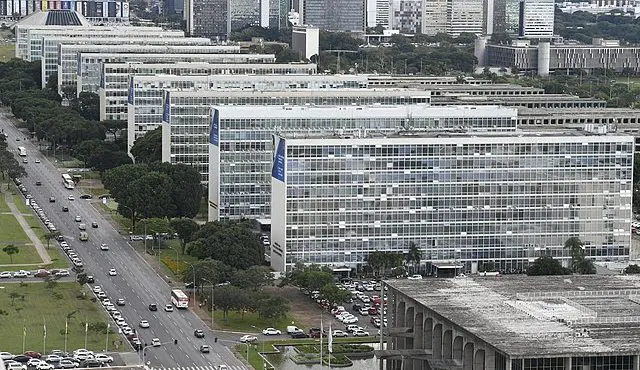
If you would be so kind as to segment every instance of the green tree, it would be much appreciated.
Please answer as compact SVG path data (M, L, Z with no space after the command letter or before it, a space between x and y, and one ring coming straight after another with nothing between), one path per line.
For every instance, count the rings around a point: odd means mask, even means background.
M47 241L47 249L49 249L51 239L55 239L62 234L58 231L53 231L44 234L44 237Z
M145 232L149 235L162 234L173 234L175 231L168 220L163 218L149 218L140 220L137 225L134 229L134 232L139 235L144 234Z
M19 253L19 248L16 246L12 244L9 244L2 249L10 258L10 263L13 264L13 255Z
M88 120L95 121L99 121L100 117L100 100L98 95L94 93L90 92L81 92L78 96L78 104L76 109L80 114L83 117Z
M575 272L579 273L580 274L596 274L596 268L592 260L591 260L587 258L583 258L577 262L575 266Z
M228 322L228 311L241 308L245 305L245 303L247 296L245 291L233 285L228 285L226 286L216 287L214 290L214 307L222 310L223 314L224 322Z
M174 205L171 198L171 192L173 185L171 178L168 175L152 171L141 176L135 180L128 186L128 190L131 191L131 196L133 205L132 209L137 210L143 218L158 218L165 217L173 213Z
M136 139L130 151L137 163L145 163L160 162L162 159L162 126L146 133L143 137Z
M409 248L408 252L405 256L405 259L407 263L411 265L414 271L415 271L415 266L420 264L420 262L422 258L422 253L418 247L416 246L414 242L409 242Z
M341 304L347 302L351 298L352 294L348 291L340 288L333 283L329 283L321 287L319 291L321 298L327 300L330 306Z
M182 280L185 282L192 282L195 280L196 287L202 286L205 280L213 284L218 284L226 282L230 280L233 274L233 269L229 266L218 260L211 259L200 260L194 263L188 268L182 271Z
M236 269L246 269L255 265L261 265L264 260L264 256L258 235L252 229L251 224L245 221L239 221L225 220L210 222L202 225L196 233L192 236L193 241L187 245L186 252L190 255L199 259L214 258Z
M274 280L273 275L269 267L264 266L252 266L245 270L237 270L233 275L230 281L234 285L246 290L255 291L260 291L263 287L272 285Z
M564 245L564 249L570 250L571 258L572 271L575 272L577 271L577 266L580 261L584 260L585 256L583 243L579 237L571 237L565 241Z
M166 215L173 217L186 217L191 218L196 216L199 210L203 194L203 189L201 183L201 176L199 172L195 167L184 164L172 164L165 162L150 163L149 167L152 171L156 171L167 175L171 178L173 185L171 189L171 197L174 207L174 211Z
M79 273L76 275L77 281L79 284L79 285L83 286L88 283L88 276L86 273L82 272L83 273Z
M564 268L558 261L554 259L550 256L545 255L537 259L533 264L528 267L527 271L527 275L531 276L550 275L566 275L571 274L571 270Z
M181 243L181 252L183 255L185 254L186 244L190 242L194 233L198 230L199 226L196 222L189 218L175 218L170 221L171 225L177 234L179 239Z
M629 274L640 274L640 266L639 266L636 264L632 264L630 265L624 269L624 273Z
M113 135L114 141L117 139L117 134L121 131L126 129L127 127L127 121L123 120L106 120L100 122L105 131Z
M285 316L289 310L289 307L285 298L279 296L267 295L263 295L256 301L256 308L260 317L267 319L277 319Z

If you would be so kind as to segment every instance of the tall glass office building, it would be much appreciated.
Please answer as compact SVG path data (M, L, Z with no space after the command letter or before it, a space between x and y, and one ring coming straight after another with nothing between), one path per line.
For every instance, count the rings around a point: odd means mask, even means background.
M432 107L425 104L412 104L410 95L403 99L397 96L385 97L384 93L375 98L380 102L393 105L299 106L218 106L213 108L211 117L209 185L209 219L228 218L269 218L271 211L271 188L270 171L273 147L272 133L290 134L298 137L334 132L351 132L355 136L365 131L378 135L385 135L401 128L434 129L453 129L462 126L475 128L479 130L515 130L517 112L515 108L491 106L462 106ZM353 98L361 99L356 91ZM419 98L418 91L415 96Z
M366 263L368 255L374 251L406 253L413 242L422 253L422 263L461 263L467 271L484 262L494 262L501 270L520 269L544 254L569 261L570 255L563 245L569 237L578 236L585 244L585 254L597 261L614 261L628 259L631 240L630 234L634 138L630 136L590 135L575 131L475 133L415 131L404 135L356 137L327 136L302 139L291 135L276 136L271 175L272 189L271 224L271 265L277 271L288 271L298 262L354 268Z

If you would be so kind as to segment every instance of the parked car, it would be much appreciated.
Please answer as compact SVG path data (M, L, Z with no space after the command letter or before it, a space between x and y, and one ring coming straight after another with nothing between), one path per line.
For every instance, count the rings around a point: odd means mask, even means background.
M282 334L281 331L274 328L267 328L263 330L262 329L262 334L265 335L280 335Z
M369 336L369 334L368 332L361 329L360 329L353 331L353 335L356 337L362 337Z
M103 363L110 363L114 361L113 357L105 354L99 353L95 355L95 360L99 361Z
M415 274L410 276L406 279L413 280L421 280L422 278L422 276L418 274Z
M256 336L250 335L244 335L238 340L242 343L250 343L258 341L258 339Z
M309 335L301 331L299 332L294 332L290 334L292 338L296 339L301 338L309 338Z
M340 330L335 330L332 332L332 336L335 337L346 337L349 335L345 332Z

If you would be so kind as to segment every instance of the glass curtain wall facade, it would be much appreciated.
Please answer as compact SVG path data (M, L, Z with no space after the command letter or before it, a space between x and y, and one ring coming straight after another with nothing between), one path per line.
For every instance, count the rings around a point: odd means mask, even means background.
M148 131L155 129L162 124L163 94L163 89L202 90L251 90L274 91L296 89L325 89L348 88L367 88L367 76L348 75L344 76L322 75L291 75L265 75L257 76L246 75L240 76L222 75L200 76L176 76L166 75L144 76L131 76L128 98L129 102L127 115L128 125L128 148L130 149L136 139L142 136Z
M440 135L415 137L344 139L280 139L273 158L272 177L272 267L279 271L289 270L296 262L356 267L365 263L369 254L374 251L406 253L411 242L421 250L423 262L456 261L469 271L472 263L495 262L499 270L520 269L534 259L546 254L561 259L571 259L563 244L569 237L578 236L585 244L585 254L597 260L623 260L629 257L634 138L630 136L585 136L574 134L520 132L516 134Z
M410 104L406 99L380 98L384 103L395 103L399 106L328 106L324 107L280 106L241 106L237 107L223 106L214 107L212 118L216 123L218 143L210 145L209 192L209 219L214 220L221 218L237 219L242 218L268 218L271 212L270 169L273 149L272 134L283 133L302 136L323 133L349 132L357 136L363 131L373 132L379 135L388 134L403 127L419 129L451 129L459 127L472 127L485 130L511 130L515 128L516 109L492 106L478 107L432 107L422 104Z
M101 100L101 120L110 119L127 120L127 95L130 75L147 75L164 74L184 76L201 75L217 75L221 74L240 75L248 74L257 75L315 75L318 67L314 64L224 64L202 63L164 63L160 64L136 63L103 63L101 80L98 92Z

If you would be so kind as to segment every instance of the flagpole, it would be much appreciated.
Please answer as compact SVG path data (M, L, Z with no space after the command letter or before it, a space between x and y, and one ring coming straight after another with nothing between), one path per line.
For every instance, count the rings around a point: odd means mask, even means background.
M321 314L321 318L320 337L320 364L321 368L325 367L323 365L323 339L322 341L323 333L323 328L322 311Z
M105 352L109 351L108 350L108 336L110 327L110 323L107 323L106 335L105 344Z
M328 348L329 355L328 360L328 364L329 370L331 367L331 360L333 349L333 335L331 325L331 323L330 322L329 329Z
M64 345L64 352L67 352L67 345L68 327L68 316L65 320L65 328Z
M86 350L87 344L88 327L88 322L85 322L85 336L84 347Z
M25 352L26 342L26 324L23 324L23 337L22 350L23 354Z
M43 317L43 354L46 354L46 338L47 334L46 327L46 322Z

